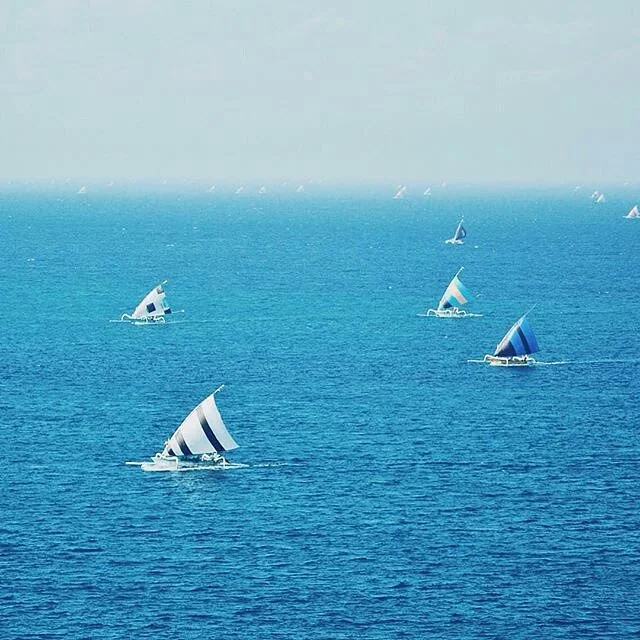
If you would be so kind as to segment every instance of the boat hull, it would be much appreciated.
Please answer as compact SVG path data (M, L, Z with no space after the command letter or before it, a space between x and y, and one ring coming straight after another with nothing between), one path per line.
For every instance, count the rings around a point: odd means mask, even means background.
M480 317L481 314L476 314L465 311L465 310L454 307L455 308L443 309L430 309L418 315L426 317L451 318Z
M527 355L522 356L502 357L486 354L483 360L491 366L510 367L525 367L530 366L536 363L535 359Z
M464 241L460 240L452 239L448 239L444 242L447 244L451 244L462 245Z
M156 455L150 461L138 463L143 471L159 472L168 471L185 471L208 470L226 470L244 468L248 466L244 464L230 462L225 459L219 460L209 459L205 457L188 459L169 456Z

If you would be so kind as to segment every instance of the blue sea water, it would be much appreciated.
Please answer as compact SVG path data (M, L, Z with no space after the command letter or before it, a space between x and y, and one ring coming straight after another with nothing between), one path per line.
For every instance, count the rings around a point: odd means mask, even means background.
M392 188L325 189L298 193L247 194L89 189L85 196L58 190L5 190L0 196L2 314L0 423L4 441L0 488L0 638L315 638L624 638L640 636L640 500L637 392L640 307L637 292L639 222L622 218L638 196L621 188L602 206L569 189L439 190L430 198L391 199ZM228 457L250 466L236 471L153 474L123 464L155 454L191 408L223 382L227 386L216 398L228 428L242 447ZM515 371L466 362L490 353L512 323L535 304L528 318L541 346L539 361L563 363ZM132 309L148 289L167 277L167 300L178 311L170 325L141 327L109 322ZM478 296L469 306L484 317L450 321L416 316L436 303L452 276L463 265L462 281ZM469 234L463 246L444 245L462 214Z

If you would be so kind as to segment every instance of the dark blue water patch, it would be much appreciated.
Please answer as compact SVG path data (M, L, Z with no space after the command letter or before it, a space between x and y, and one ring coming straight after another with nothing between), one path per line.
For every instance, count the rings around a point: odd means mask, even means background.
M640 370L637 333L640 307L634 297L639 227L621 217L613 199L600 210L576 196L551 192L458 194L427 201L394 201L379 193L331 194L300 200L95 194L83 203L71 197L5 194L0 215L6 250L0 256L4 308L0 416L6 443L0 480L0 569L0 633L7 638L118 638L168 633L180 639L212 634L235 638L520 638L633 637L639 635L638 417L633 389ZM217 401L228 428L241 446L228 457L250 467L227 473L148 474L123 464L155 454L194 405L224 382ZM513 322L535 304L528 318L541 346L538 360L565 364L507 371L467 361L491 352ZM131 310L147 290L167 277L167 297L182 321L157 328L108 322ZM478 297L469 304L484 317L452 322L415 315L435 303L460 265L464 282ZM444 245L463 213L469 235L463 247Z

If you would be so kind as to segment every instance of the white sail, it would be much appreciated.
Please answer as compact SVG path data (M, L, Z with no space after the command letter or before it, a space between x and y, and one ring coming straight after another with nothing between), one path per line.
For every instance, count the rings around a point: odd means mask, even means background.
M155 319L172 313L170 308L165 301L166 294L163 286L168 281L166 280L149 292L136 307L131 317L133 320L150 319Z
M400 199L404 198L404 195L407 189L407 187L403 185L399 185L397 188L395 195L392 197L395 199Z
M87 189L85 185L81 186L77 192L77 194L83 194L87 193Z
M606 199L604 194L602 193L600 193L596 199L596 203L602 203L606 202Z
M260 187L258 191L259 194L265 194L266 192L266 188L264 185Z
M297 193L301 193L304 192L304 187L302 184L298 186L296 190Z
M164 454L171 456L187 456L216 453L220 453L238 448L238 445L229 433L217 408L214 396L219 389L197 405L188 415L165 445Z
M628 218L640 218L640 212L637 205L634 205L625 217Z

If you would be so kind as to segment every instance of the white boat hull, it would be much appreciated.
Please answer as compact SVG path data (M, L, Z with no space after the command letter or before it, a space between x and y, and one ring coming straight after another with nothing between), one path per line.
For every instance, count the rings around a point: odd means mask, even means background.
M452 238L446 240L445 243L449 244L453 244L462 245L463 243L463 241L461 240L457 240Z
M174 472L197 471L222 471L234 469L247 468L248 465L239 463L213 464L214 463L182 464L175 466L160 464L156 462L144 462L139 465L143 471L152 472Z
M451 318L480 317L482 316L479 314L471 313L459 308L455 307L454 308L444 309L429 309L425 312L418 314L419 316L426 317Z
M185 471L208 470L226 470L242 468L246 468L248 465L240 463L232 463L223 458L220 460L211 459L205 456L204 459L186 459L173 456L165 456L158 454L148 461L142 462L128 462L125 464L136 466L140 466L143 471L161 472L164 471Z
M523 367L530 366L536 363L535 359L527 355L523 356L503 357L495 356L487 354L484 358L483 361L488 363L490 366L513 367Z

